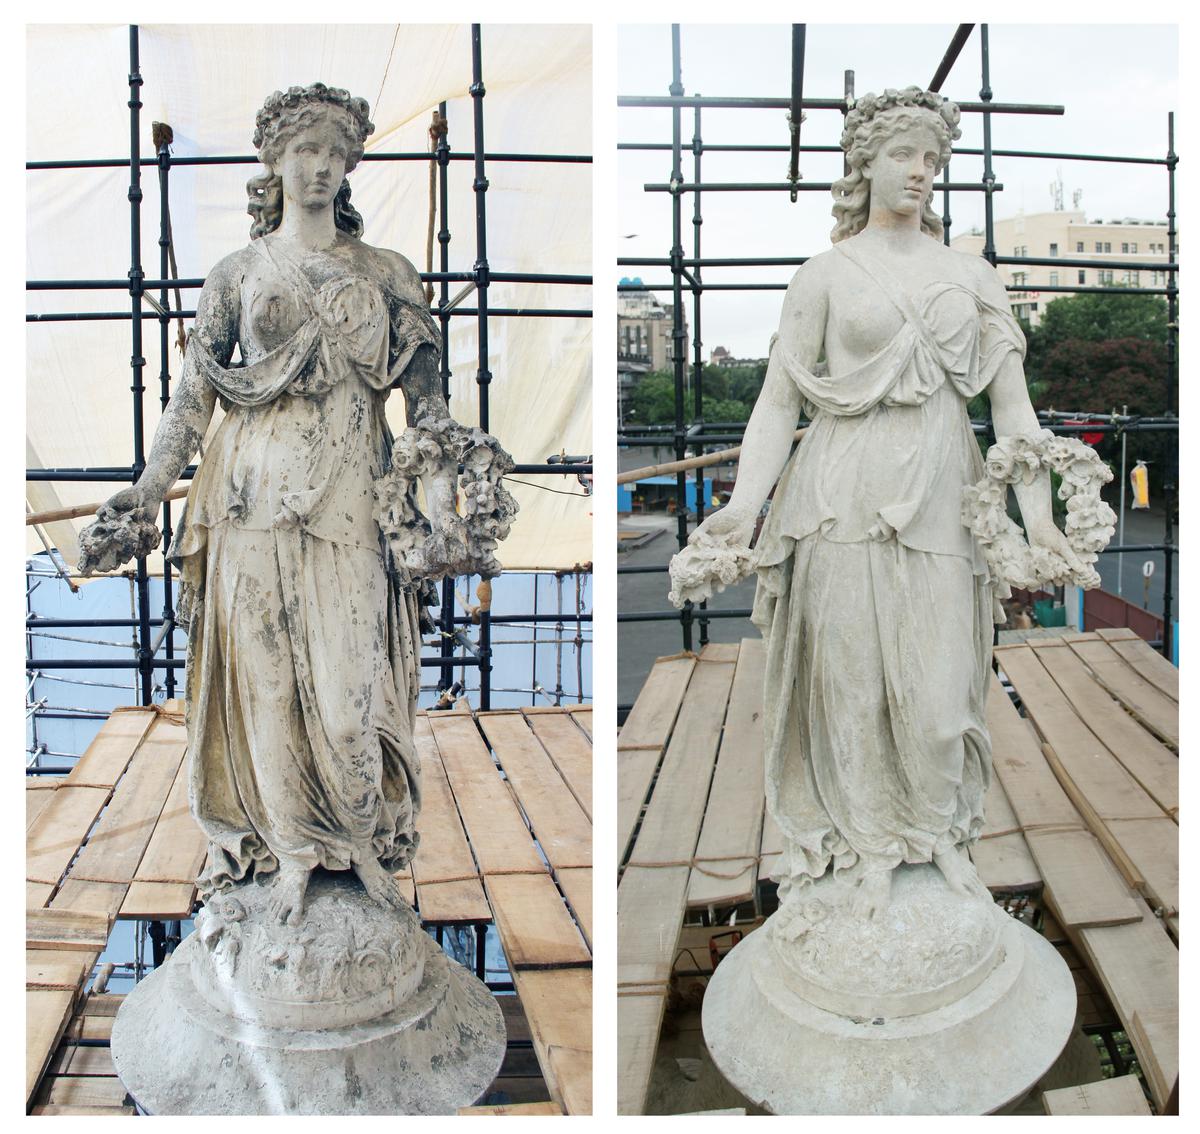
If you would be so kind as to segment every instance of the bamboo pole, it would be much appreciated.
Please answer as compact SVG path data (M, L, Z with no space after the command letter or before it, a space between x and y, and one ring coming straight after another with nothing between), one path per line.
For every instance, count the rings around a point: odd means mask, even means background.
M96 514L105 502L101 501L35 513L28 513L26 519L27 526L77 518ZM163 499L169 501L186 497L190 487L190 481L177 485L169 491Z
M735 461L739 458L742 446L735 447L695 457L649 466L627 471L618 475L616 481L618 485L634 482L645 477L669 474L709 466L727 461ZM799 441L807 431L802 428L795 431L793 441Z

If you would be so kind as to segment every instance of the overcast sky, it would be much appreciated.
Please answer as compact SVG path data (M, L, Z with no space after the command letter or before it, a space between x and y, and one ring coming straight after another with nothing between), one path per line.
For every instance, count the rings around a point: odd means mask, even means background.
M989 30L993 101L1062 105L1064 115L994 115L993 147L1075 153L1166 156L1167 112L1178 107L1178 32L1175 25L991 25ZM856 71L856 93L930 83L957 25L808 25L803 93L812 98L840 98L846 68ZM1164 167L997 157L993 166L1004 191L995 196L997 218L1052 210L1051 184L1061 172L1067 209L1077 189L1088 220L1134 217L1165 221L1168 183ZM715 257L812 255L829 247L831 196L820 192L801 193L795 205L783 193L709 193L702 196L702 255ZM682 29L682 78L686 95L787 97L790 92L790 26L684 25ZM670 199L666 193L644 193L643 183L669 181L670 152L621 152L619 156L618 243L621 256L668 256L671 243ZM708 292L703 301L704 358L719 344L741 357L764 357L778 317L783 292ZM625 26L618 33L618 92L623 95L667 94L671 78L671 45L669 25ZM787 143L786 110L704 110L703 139L715 143ZM788 154L707 154L702 161L704 181L783 181ZM976 26L941 92L953 99L978 102L981 83L980 32ZM619 141L671 141L670 109L619 109ZM801 132L805 144L838 144L843 116L835 111L811 110ZM983 223L983 194L959 193L952 197L952 235ZM793 269L705 269L707 282L787 281ZM841 175L841 154L801 154L801 174L808 181L829 182ZM961 147L982 146L982 114L963 113ZM950 166L955 181L979 180L983 158L964 155ZM684 177L692 180L692 111L683 113ZM664 268L620 268L619 273L653 283L670 282ZM692 255L692 196L684 198L684 254Z

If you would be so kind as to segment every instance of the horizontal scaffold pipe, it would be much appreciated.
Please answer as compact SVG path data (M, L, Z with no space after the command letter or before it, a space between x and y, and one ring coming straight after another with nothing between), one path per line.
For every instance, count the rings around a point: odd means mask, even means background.
M71 279L65 280L26 280L26 290L33 291L66 290L128 290L131 282L127 279ZM493 283L533 283L583 285L591 285L593 279L591 275L489 272L489 280ZM181 289L194 289L204 287L204 278L148 280L140 282L142 290ZM475 282L476 273L467 272L419 272L422 282Z
M1158 165L1168 165L1168 159L1117 155L1101 155L1040 151L993 149L989 152L994 157L1005 157L1047 160L1099 162ZM784 144L717 144L701 143L698 148L704 153L728 152L733 153L788 153L791 147ZM617 150L642 151L673 151L673 144L664 142L618 142ZM843 153L842 147L835 145L801 145L801 152L826 153ZM953 149L954 156L984 156L983 148L957 147Z
M26 673L54 670L96 669L141 669L141 659L86 659L80 658L60 659L26 658ZM420 665L428 667L436 667L448 664L455 666L476 666L481 663L478 657L455 655L449 658L435 657L420 657ZM182 669L186 664L185 658L150 658L150 669ZM566 621L576 621L573 616Z
M1178 271L1179 264L1169 261L1133 261L1105 259L1042 257L1014 257L996 256L996 263L1008 265L1032 265L1037 266L1112 269L1129 270L1155 270Z
M516 163L540 163L591 164L593 159L592 155L559 154L484 153L484 161ZM84 169L91 168L129 168L130 158L110 159L71 159L26 162L26 170ZM169 157L170 166L211 166L236 164L257 165L261 161L257 155L210 155L212 156ZM366 153L361 160L365 162L398 161L440 161L437 151L415 151L388 153ZM451 152L445 156L452 161L475 161L473 152ZM142 167L159 167L159 156L138 159Z
M618 106L629 108L693 108L748 109L788 109L792 106L789 98L728 97L716 96L636 96L618 96ZM961 111L971 113L1054 115L1063 115L1066 109L1061 105L1054 105L963 101L955 103ZM826 99L806 99L802 100L802 109L833 110L844 113L848 108L846 98Z
M672 621L679 621L683 612L679 610L669 611L619 612L617 616L617 622ZM750 609L714 609L710 607L697 613L694 617L707 618L749 618L752 613Z
M504 308L488 307L488 316L509 317L545 317L592 318L592 309L515 308ZM52 313L26 315L26 322L73 322L119 320L129 320L133 317L129 311L119 312ZM155 312L143 311L139 316L143 319L193 319L197 313L193 310ZM439 316L443 314L454 317L477 316L477 308L455 308L443 312L438 308L433 308L432 313Z
M833 182L799 182L794 186L789 181L777 182L711 182L645 183L642 188L647 192L679 193L692 192L765 192L790 191L794 188L801 191L820 192L831 192ZM967 192L1000 192L1005 189L1002 183L986 184L982 182L954 182L950 183L938 183L935 187L936 191Z

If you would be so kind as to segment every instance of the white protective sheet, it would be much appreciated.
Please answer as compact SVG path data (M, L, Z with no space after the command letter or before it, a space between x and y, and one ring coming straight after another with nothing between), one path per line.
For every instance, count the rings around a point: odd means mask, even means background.
M432 109L446 100L451 153L473 152L470 31L467 25L143 25L140 32L141 154L152 157L151 123L166 122L174 129L173 157L252 154L253 117L270 91L320 80L368 99L375 128L366 152L425 152ZM130 321L32 323L27 326L27 459L31 467L126 466L133 460ZM592 452L590 319L493 317L489 321L490 427L520 463L544 463L551 454ZM586 26L483 26L485 153L591 153L591 33ZM128 27L32 26L27 29L27 153L29 160L128 158ZM591 164L487 163L487 255L492 272L591 273ZM30 279L124 279L130 268L128 168L27 171L27 274ZM179 277L201 278L219 258L248 241L245 182L261 167L241 164L171 169L169 198ZM576 480L526 475L510 486L522 510L499 556L507 569L562 569L591 561L591 503ZM429 197L428 162L362 162L349 179L368 243L396 249L425 271ZM477 257L473 162L454 160L450 166L450 271L470 271ZM477 424L477 320L463 316L451 320L451 410L463 423ZM573 285L492 284L489 306L591 309L591 288ZM129 311L127 291L28 292L29 312ZM159 278L159 198L157 170L142 167L142 263L147 279ZM147 452L160 414L159 322L144 320L145 441ZM35 511L105 499L115 485L27 484L27 503ZM49 525L49 536L73 565L84 519ZM394 431L405 425L398 392L388 410ZM182 359L172 344L168 366L176 379ZM193 310L199 290L183 291L183 309ZM42 549L31 529L28 551ZM475 307L474 292L461 305Z

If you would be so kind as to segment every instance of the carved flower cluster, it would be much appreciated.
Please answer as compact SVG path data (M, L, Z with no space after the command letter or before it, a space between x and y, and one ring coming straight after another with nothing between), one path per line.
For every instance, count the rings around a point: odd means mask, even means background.
M115 511L106 505L99 510L96 520L81 531L79 536L80 554L78 565L79 573L84 576L115 570L133 558L148 556L161 543L161 533L150 513L138 509L122 512Z
M668 598L675 607L682 608L685 602L702 602L749 575L755 568L754 553L747 545L728 539L710 536L702 527L694 532L687 546L671 559L669 570L672 586Z
M864 143L869 136L871 122L878 115L889 110L907 108L928 110L940 117L945 124L950 141L957 140L961 135L958 125L960 118L959 106L936 93L912 86L899 90L890 87L879 94L867 94L856 100L847 114L841 141L842 148L848 153L854 145Z
M500 574L501 566L493 553L499 541L507 537L519 505L500 481L514 467L511 457L492 436L478 429L467 429L451 419L426 417L405 431L394 443L391 468L375 485L376 519L391 548L402 583L468 574L490 578ZM416 490L421 477L463 465L459 483L463 496L462 514L438 515L436 531L417 506Z
M1086 589L1100 585L1099 575L1091 566L1114 534L1116 515L1100 498L1100 487L1112 480L1112 473L1092 448L1075 438L1059 437L1044 429L1034 437L1002 437L986 454L986 479L963 489L962 518L979 542L994 580L1033 591L1043 584L1061 585L1069 582ZM1043 469L1057 472L1062 479L1058 494L1067 506L1066 538L1087 569L1082 572L1072 569L1060 553L1044 546L1029 546L1021 530L1007 514L1007 486L1018 483L1031 484Z
M297 113L313 103L322 103L344 110L350 118L360 146L374 130L374 125L369 119L369 105L365 99L352 96L344 89L327 87L324 83L316 82L306 87L292 86L286 92L276 91L269 96L257 115L253 143L256 149L260 149L283 127L288 126Z

